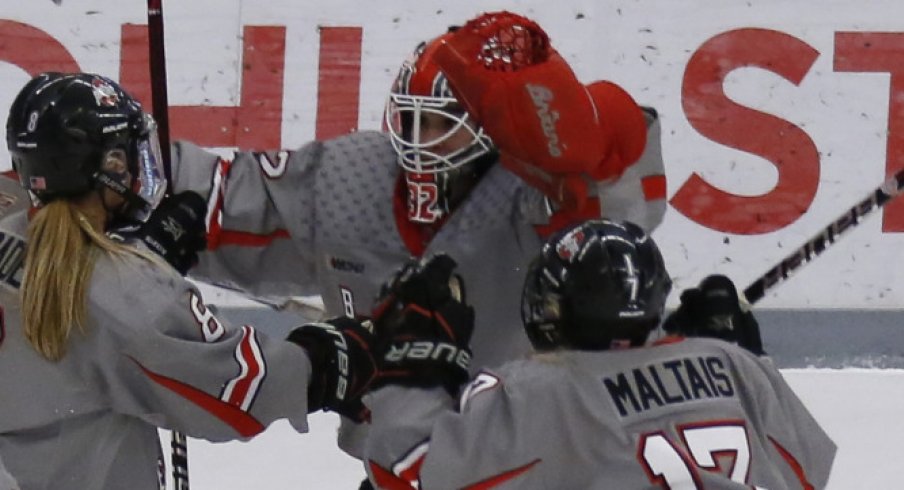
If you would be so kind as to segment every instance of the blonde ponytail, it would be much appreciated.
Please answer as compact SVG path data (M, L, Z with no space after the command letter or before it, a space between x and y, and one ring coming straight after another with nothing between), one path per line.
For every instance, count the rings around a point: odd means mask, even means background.
M58 361L65 355L67 342L74 326L82 333L86 332L87 302L87 291L98 254L104 252L115 255L136 254L149 259L148 254L139 252L112 240L103 233L94 229L85 217L66 200L56 200L48 203L35 214L29 223L24 276L21 292L21 306L26 338L41 355L51 361Z

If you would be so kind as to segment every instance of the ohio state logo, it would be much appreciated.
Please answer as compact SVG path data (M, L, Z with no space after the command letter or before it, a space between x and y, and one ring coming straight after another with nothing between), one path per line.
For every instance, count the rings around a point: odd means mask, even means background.
M119 102L119 97L115 89L106 81L100 78L94 78L92 81L92 89L94 97L98 106L103 107L115 107Z
M567 234L559 240L556 246L556 252L561 259L571 261L575 255L579 252L585 241L585 235L582 229L577 229Z

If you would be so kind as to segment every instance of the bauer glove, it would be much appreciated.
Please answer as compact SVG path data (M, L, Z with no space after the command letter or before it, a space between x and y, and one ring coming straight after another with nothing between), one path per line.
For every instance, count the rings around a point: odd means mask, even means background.
M471 355L469 344L474 324L474 310L465 301L461 277L453 273L457 263L447 255L439 254L427 260L410 262L384 286L374 312L374 322L380 348L378 353L379 375L372 388L390 384L423 387L443 386L452 396L457 396L459 387L468 380Z
M376 373L376 363L371 351L374 338L366 326L357 320L346 317L339 317L322 322L306 324L293 330L286 339L303 347L307 352L312 364L312 373L308 391L308 413L322 409L336 412L356 422L361 422L369 419L369 412L361 401Z

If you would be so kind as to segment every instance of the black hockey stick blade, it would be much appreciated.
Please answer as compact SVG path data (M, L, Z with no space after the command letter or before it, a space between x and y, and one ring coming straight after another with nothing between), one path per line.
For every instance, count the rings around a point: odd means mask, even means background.
M816 258L837 241L841 235L860 224L866 216L881 208L901 193L904 186L904 169L901 169L866 197L845 212L835 220L817 233L800 247L795 250L744 289L743 293L749 303L753 304L763 298L768 291L789 278L793 272L799 269Z

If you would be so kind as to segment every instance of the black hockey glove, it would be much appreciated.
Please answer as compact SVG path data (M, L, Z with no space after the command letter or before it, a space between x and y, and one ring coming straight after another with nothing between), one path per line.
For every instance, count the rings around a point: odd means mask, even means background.
M452 273L457 263L447 255L439 254L428 260L410 262L384 286L374 312L374 322L380 348L378 352L379 374L372 388L390 384L423 387L443 386L453 397L457 395L460 386L468 380L471 354L469 343L474 325L474 310L465 301L461 277Z
M663 327L667 332L690 337L713 337L735 343L758 355L764 355L758 322L749 309L742 308L736 287L729 278L722 275L712 275L705 278L698 287L687 289L681 293L680 299L681 303L678 309L666 318Z
M311 381L308 387L308 413L322 409L334 411L357 422L361 422L369 419L369 412L363 404L361 398L375 377L377 366L371 351L374 339L367 327L357 320L346 317L338 317L324 322L307 324L294 329L286 339L305 348L311 361L312 367Z
M166 197L153 212L146 222L137 228L129 230L121 230L114 233L125 239L134 239L141 240L150 249L159 255L184 276L198 261L198 254L206 248L206 203L200 195L192 191L185 192Z

